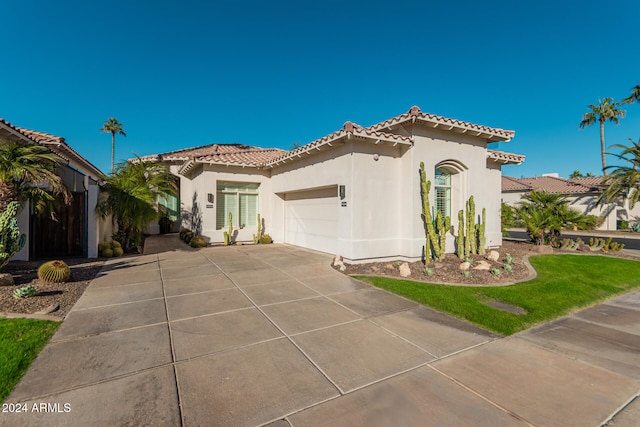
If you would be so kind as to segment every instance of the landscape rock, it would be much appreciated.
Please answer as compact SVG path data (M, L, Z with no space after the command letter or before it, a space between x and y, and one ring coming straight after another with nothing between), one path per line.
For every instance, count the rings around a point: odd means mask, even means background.
M476 265L471 269L478 270L489 270L491 269L491 265L486 261L482 260L476 262Z
M339 255L336 255L333 260L333 266L338 266L343 263L343 257Z
M384 264L384 269L389 270L393 270L396 268L392 265L394 264L389 263L385 265Z
M578 245L577 250L578 251L586 252L590 252L591 251L589 245L584 243L582 243Z
M60 307L58 303L54 303L41 310L36 312L35 314L44 315L49 314L58 310Z
M552 247L549 245L537 245L534 251L541 254L551 254L554 252Z
M494 250L492 250L487 254L486 258L491 261L496 262L499 260L500 256L499 252Z
M410 277L411 275L411 271L408 262L404 262L400 267L399 269L399 273L401 277Z
M342 272L346 271L346 265L345 267L344 263L340 263L342 264L339 266L340 271Z
M11 274L3 273L4 274L0 274L0 286L14 286L14 280L12 275Z
M459 266L459 270L464 271L468 270L470 268L471 264L468 262L462 262Z

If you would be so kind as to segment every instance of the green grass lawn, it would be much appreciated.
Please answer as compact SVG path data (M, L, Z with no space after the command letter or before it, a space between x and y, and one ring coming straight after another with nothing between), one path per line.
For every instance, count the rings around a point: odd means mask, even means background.
M60 324L59 322L28 319L10 319L0 318L0 402L4 401L25 372Z
M537 272L537 277L533 280L506 287L480 287L440 285L388 278L355 276L359 279L438 310L469 321L489 330L505 335L509 335L528 328L536 324L562 316L640 287L640 262L632 260L598 256L562 255L533 256L529 260ZM520 315L510 313L487 306L485 301L497 301L520 307L526 310L528 314Z

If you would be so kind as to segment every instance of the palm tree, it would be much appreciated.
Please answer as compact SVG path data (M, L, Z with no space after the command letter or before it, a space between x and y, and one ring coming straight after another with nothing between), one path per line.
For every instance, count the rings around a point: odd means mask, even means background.
M639 102L640 104L640 81L639 84L631 88L631 95L628 97L623 99L622 103L630 103Z
M582 120L578 126L582 129L592 125L598 120L600 127L600 134L601 150L603 174L606 175L606 168L604 126L605 122L608 121L618 124L620 118L625 118L625 111L619 108L620 104L613 101L613 98L609 97L599 101L598 105L591 104L587 107L591 110L584 114Z
M518 218L524 222L531 239L540 245L544 243L547 237L551 244L555 241L560 234L560 230L566 228L585 224L585 216L575 209L569 207L569 201L564 195L532 190L531 192L522 196L522 200L517 211Z
M126 137L126 134L122 127L123 125L115 118L109 118L104 124L100 131L100 132L111 133L112 139L112 145L111 168L111 172L113 175L114 171L115 149L115 135L120 134Z
M106 183L102 189L107 196L97 205L97 212L104 217L112 214L118 226L116 238L125 250L137 245L144 226L154 219L158 217L157 202L159 196L166 196L175 194L177 189L175 178L164 164L155 162L143 161L138 158L131 162L125 162L118 164L113 174L106 179Z
M56 174L56 167L64 162L45 147L38 145L29 145L19 144L14 141L0 141L0 211L4 211L10 202L29 200L37 214L48 213L54 218L53 207L57 196L61 196L65 204L69 204L71 200L71 195L65 186L60 176Z
M627 203L631 209L640 199L640 172L638 169L640 162L640 137L637 143L630 138L631 145L616 144L610 148L617 148L623 151L619 154L613 154L616 158L629 162L625 166L612 166L613 170L609 176L605 179L604 183L608 185L598 199L597 203L601 204L605 202L610 203L615 199L622 196L628 213Z

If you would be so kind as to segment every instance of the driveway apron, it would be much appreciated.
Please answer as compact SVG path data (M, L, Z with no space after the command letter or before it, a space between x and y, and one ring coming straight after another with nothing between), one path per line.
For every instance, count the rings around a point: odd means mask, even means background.
M5 403L25 405L26 413L0 413L0 426L53 425L75 426L96 425L208 426L419 425L601 425L638 395L638 325L640 310L635 296L605 308L622 320L615 321L595 309L555 325L502 339L486 331L345 276L330 267L331 256L287 245L252 245L190 249L174 235L148 237L144 255L109 259ZM596 326L616 330L615 353L590 354L587 347L603 333ZM590 338L570 341L569 328Z

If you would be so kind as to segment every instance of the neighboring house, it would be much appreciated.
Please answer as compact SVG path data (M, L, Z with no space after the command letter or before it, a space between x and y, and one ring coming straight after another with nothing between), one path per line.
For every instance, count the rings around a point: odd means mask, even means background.
M504 202L514 207L521 201L521 196L533 190L563 195L570 201L570 206L585 214L597 215L603 218L603 222L598 230L615 230L618 219L640 220L640 203L633 210L627 210L623 199L613 203L607 203L597 206L597 200L606 186L603 183L603 176L566 179L554 176L543 176L531 178L518 178L502 176L502 198Z
M64 183L73 196L73 200L70 206L63 206L57 213L56 221L51 220L47 215L39 216L34 214L28 202L23 203L17 219L20 230L27 235L26 246L11 259L24 260L74 256L97 257L97 243L104 239L104 235L110 235L109 224L99 220L95 213L95 208L98 198L98 180L104 176L102 172L79 154L65 142L64 138L17 127L0 118L0 140L11 140L21 143L42 145L48 148L65 162L57 168L57 174L62 177Z
M222 242L231 211L235 241L250 241L257 230L257 213L261 214L265 230L274 240L342 256L349 261L398 257L409 259L421 259L426 234L421 216L422 204L420 190L419 163L424 162L427 175L432 184L430 200L433 207L452 217L452 224L457 227L457 214L470 196L474 195L478 216L484 206L487 211L486 237L488 247L501 246L500 217L500 192L501 164L520 164L525 156L487 149L487 143L512 140L515 132L470 123L422 112L417 106L406 113L365 128L347 121L340 130L293 150L267 149L237 144L217 144L142 157L143 159L165 162L179 179L180 201L170 201L176 219L178 206L183 227L190 228L214 242ZM454 252L454 236L449 234L447 252Z

